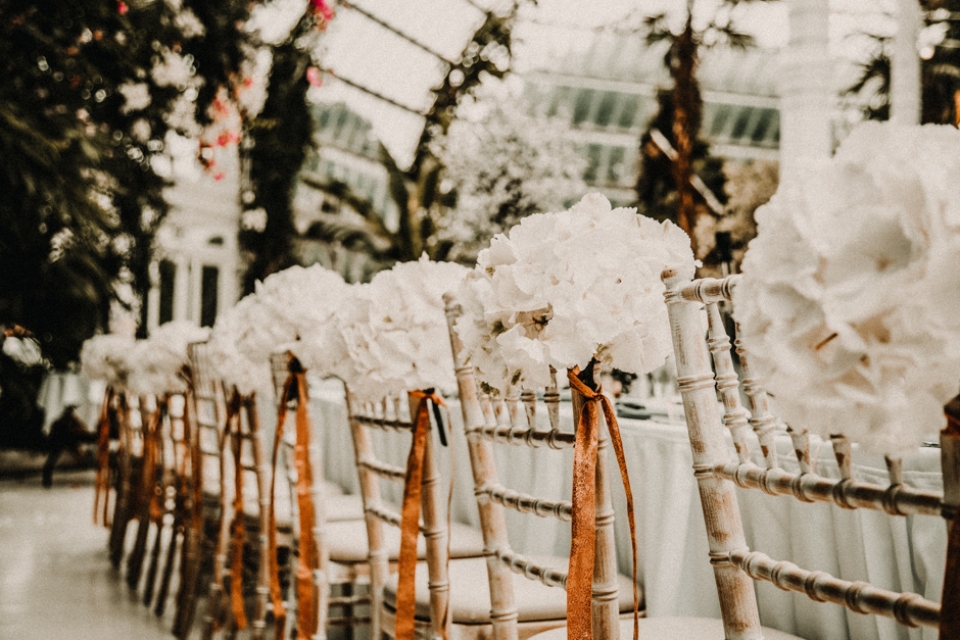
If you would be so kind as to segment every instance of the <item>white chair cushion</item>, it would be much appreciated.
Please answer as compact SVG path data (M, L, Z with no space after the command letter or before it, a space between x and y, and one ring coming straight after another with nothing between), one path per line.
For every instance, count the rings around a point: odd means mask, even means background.
M328 522L326 536L330 551L330 560L347 564L367 561L369 552L365 520L351 520L349 521ZM451 523L451 558L465 558L481 556L483 552L483 542L481 532L466 525ZM396 561L399 555L400 541L400 531L396 527L385 525L383 529L390 561ZM418 558L425 559L426 551L423 536L418 536Z
M324 506L326 519L328 523L354 520L362 520L364 517L364 512L362 498L357 495L340 495L326 494L324 497Z
M452 621L457 624L484 624L489 622L490 606L489 584L486 560L482 558L470 558L450 563L450 592ZM566 619L566 593L564 589L549 587L537 581L530 580L513 572L514 595L520 622ZM427 565L421 564L417 566L416 583L416 617L422 620L429 620L429 595ZM621 575L619 600L621 612L632 611L633 598L630 578ZM394 573L384 586L384 602L390 609L395 609L398 576ZM567 559L558 557L532 557L537 563L563 569L567 566ZM643 606L642 589L640 595L641 611Z
M721 619L682 617L666 617L662 618L641 618L639 634L642 640L724 640L724 633ZM567 640L566 626L532 636L529 640ZM763 627L763 640L804 640L796 636L776 630ZM620 634L621 640L631 640L633 631L633 622L632 618L621 620Z

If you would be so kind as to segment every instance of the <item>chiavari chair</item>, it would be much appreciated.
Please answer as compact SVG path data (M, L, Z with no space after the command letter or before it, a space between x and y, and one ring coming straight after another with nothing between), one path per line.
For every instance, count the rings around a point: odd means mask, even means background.
M415 630L432 638L448 637L450 586L447 569L471 558L480 558L484 550L480 531L447 519L447 499L438 465L434 429L442 433L443 421L438 411L427 414L428 401L435 407L443 401L432 390L407 392L406 397L394 396L375 402L361 402L346 389L347 406L364 509L370 584L372 637L410 637ZM398 434L405 443L412 445L406 468L381 459L377 451L387 451L398 442L389 435ZM384 498L387 487L381 487L381 481L403 484L404 501L399 511ZM377 439L385 446L376 447Z
M173 629L174 636L182 639L188 637L195 619L197 599L206 595L208 603L203 623L204 633L211 633L217 622L224 595L223 581L229 542L225 515L226 481L224 448L227 442L226 407L222 384L212 375L207 343L188 344L189 382L184 409L186 416L184 423L188 433L189 453L191 470L189 524L186 528Z
M749 356L737 344L742 374L738 375L731 354L731 343L718 305L730 301L738 276L689 282L670 270L663 272L678 373L678 384L683 402L710 553L723 620L650 620L676 632L666 637L725 638L729 640L796 638L761 626L756 583L768 583L811 600L837 604L854 613L887 617L906 627L937 627L950 609L914 593L898 592L860 580L844 580L819 569L808 569L749 548L737 500L756 490L780 500L796 500L798 506L810 512L811 527L824 516L814 511L823 502L845 510L867 510L893 518L926 516L954 519L960 499L960 476L957 462L960 449L960 429L946 430L941 437L945 494L912 488L903 482L902 460L887 457L888 485L857 479L852 462L853 445L843 435L829 438L841 477L833 478L818 474L817 457L811 451L811 435L800 429L788 429L798 472L788 471L776 447L778 421L761 381L751 375ZM957 593L948 593L957 576L947 576L944 600L956 603ZM750 455L754 436L761 452ZM856 620L847 620L848 627L855 628ZM679 629L693 630L681 636ZM644 637L662 637L655 632Z
M278 498L282 489L272 488L275 510L272 535L279 537L273 555L286 557L285 575L289 576L290 587L282 604L287 620L311 630L313 638L326 638L326 628L331 625L349 627L368 622L370 618L355 614L357 606L369 601L369 596L355 592L355 573L338 563L330 563L330 548L335 544L326 533L329 523L353 522L358 532L363 520L363 504L359 495L344 495L341 486L324 479L322 454L319 435L311 434L312 424L306 423L306 429L298 428L297 419L308 419L306 404L301 405L300 378L306 374L296 357L288 349L271 354L271 369L278 406L278 421L290 426L278 431L275 441L274 479L282 469L287 489L287 500ZM311 571L312 589L308 589L306 583L296 584L301 563L315 564ZM301 505L313 512L313 524L301 519ZM310 483L308 488L300 480L305 466L309 466ZM307 606L315 615L300 611L303 599L309 599ZM307 442L301 442L301 434L308 434ZM304 535L312 536L312 541L303 540Z
M463 417L485 547L485 557L470 568L464 563L460 574L451 568L451 581L455 586L451 619L458 628L453 637L476 637L509 640L531 637L554 628L565 634L568 612L569 557L526 556L513 551L509 538L510 525L517 520L505 517L505 509L571 523L575 507L571 500L537 496L501 485L496 468L497 451L508 445L544 449L544 455L557 455L574 447L577 434L560 428L560 395L555 383L543 392L549 429L539 427L537 394L528 389L518 396L495 399L479 391L473 367L463 359L462 345L453 325L463 311L450 294L445 299ZM618 574L613 526L614 519L606 459L609 438L598 429L596 468L595 509L589 514L589 526L595 528L592 580L586 597L591 599L589 620L584 623L593 630L593 637L613 640L620 636L621 616L630 614L624 624L633 627L634 596L642 607L642 595L629 578ZM574 390L574 412L577 416L583 399ZM474 587L462 590L456 588L466 584Z
M118 393L118 410L120 426L117 459L116 495L108 545L110 561L115 570L120 570L123 560L129 523L140 513L143 465L144 441L142 414L140 410L140 397L125 391Z

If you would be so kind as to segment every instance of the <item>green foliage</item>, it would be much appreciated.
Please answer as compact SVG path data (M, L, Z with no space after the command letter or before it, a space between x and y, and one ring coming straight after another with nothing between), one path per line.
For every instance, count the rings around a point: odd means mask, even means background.
M451 254L453 242L438 238L438 220L449 213L450 196L439 190L442 165L432 150L433 141L447 132L463 99L473 93L486 77L502 78L508 73L512 52L512 31L520 0L503 12L486 11L484 21L475 31L456 62L450 65L440 85L432 91L434 98L430 108L425 115L425 123L410 166L403 170L385 149L381 148L381 161L389 177L389 194L401 213L396 231L388 229L379 218L379 212L365 199L350 192L349 187L340 183L308 180L303 183L338 197L364 220L361 224L346 219L328 219L314 225L310 237L321 242L336 244L349 241L351 249L367 253L380 268L387 268L397 261L417 260L424 251L433 260L446 260Z
M249 184L245 186L249 193L244 205L248 210L261 209L266 213L266 223L263 229L241 229L239 237L241 249L245 254L247 267L243 280L243 293L252 293L256 281L296 263L292 250L292 241L296 234L292 202L298 173L303 164L313 140L313 123L306 97L309 85L305 72L311 63L310 52L298 41L314 29L314 18L308 12L284 42L272 48L273 62L269 78L267 98L260 114L246 124L248 147L243 151L249 167Z
M169 208L162 195L167 182L154 171L154 161L162 152L176 101L191 99L183 93L187 86L159 85L152 72L165 55L181 54L198 78L192 106L198 120L205 121L215 92L236 77L240 62L240 25L252 6L249 2L186 0L183 8L196 10L202 27L187 31L179 13L167 2L72 1L0 0L0 230L0 323L19 324L37 333L46 356L58 367L75 358L83 340L106 326L111 301L117 299L119 283L141 298L149 288L149 268L153 237ZM131 92L140 96L128 101Z
M960 22L953 17L960 14L960 0L930 0L921 4L927 11L926 26L940 31L941 37L938 43L933 45L928 58L921 60L921 123L950 124L960 127ZM865 118L871 120L887 120L890 115L891 60L889 51L890 39L872 34L866 34L877 43L872 55L860 66L860 72L855 82L844 92L846 96L858 96L861 100L861 109Z

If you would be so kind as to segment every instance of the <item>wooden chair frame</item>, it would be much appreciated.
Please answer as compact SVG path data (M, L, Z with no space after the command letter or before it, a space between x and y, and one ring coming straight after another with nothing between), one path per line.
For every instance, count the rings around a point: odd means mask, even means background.
M373 431L394 431L412 434L414 425L410 419L403 416L402 407L406 402L409 416L416 416L419 403L411 396L406 399L394 398L377 403L361 403L347 388L346 395L349 419L365 515L369 549L371 616L371 638L381 638L384 620L383 588L390 576L390 560L383 529L384 525L400 527L401 515L383 503L379 479L403 483L406 477L406 469L379 460L375 453L371 437ZM426 542L426 552L429 575L431 638L449 638L450 621L447 615L450 587L447 574L449 532L441 480L437 465L435 447L431 428L425 443L421 489L421 508L422 524L419 529Z
M903 485L901 460L888 458L889 486L861 482L852 475L851 444L842 435L831 438L841 476L838 480L818 475L810 451L809 435L804 431L789 429L801 473L789 473L780 466L774 441L776 420L760 382L751 375L747 355L738 344L750 417L741 402L738 379L730 352L730 342L717 304L730 301L739 276L688 282L669 269L663 274L678 371L678 384L683 400L698 486L707 527L711 563L714 569L727 640L747 640L761 637L757 601L751 580L769 581L781 589L801 593L816 601L837 603L857 613L880 615L896 619L901 625L938 627L941 606L914 593L898 593L874 587L864 582L841 580L821 571L811 571L747 548L735 488L759 489L770 495L792 497L802 502L829 502L845 509L873 509L895 516L930 515L952 519L956 513L960 488L957 478L958 445L955 438L942 440L946 496ZM747 435L752 428L758 437L765 465L761 467L751 461ZM735 447L735 458L725 443L724 426L729 430ZM705 305L708 327L702 325L701 310ZM723 403L722 417L718 404L718 394Z
M451 295L445 295L445 301L460 399L485 547L491 600L490 618L496 640L517 640L519 635L518 616L510 571L552 587L566 588L568 573L538 563L513 551L509 543L504 509L570 522L573 508L571 501L546 499L504 487L498 480L494 460L494 444L505 444L557 450L574 447L576 434L560 430L560 397L555 380L543 393L550 426L546 431L537 428L537 394L530 390L497 401L479 392L473 367L463 360L463 347L453 325L463 311ZM596 528L592 615L594 637L615 640L620 636L619 588L614 535L614 514L611 499L607 460L609 441L604 429L599 429L598 457L597 461L595 522ZM574 391L573 402L574 415L578 416L584 399ZM550 623L537 631L558 626Z

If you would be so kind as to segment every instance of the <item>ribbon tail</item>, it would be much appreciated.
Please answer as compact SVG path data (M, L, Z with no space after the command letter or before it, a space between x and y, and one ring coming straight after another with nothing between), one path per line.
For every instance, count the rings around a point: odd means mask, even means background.
M232 611L236 628L242 630L246 628L248 624L245 611L242 591L243 557L245 542L245 534L243 488L242 446L239 419L239 399L236 393L231 404L231 414L228 426L233 423L233 453L235 468L235 497L234 501L233 542L231 561L231 599Z
M417 540L419 532L419 517L424 455L427 435L429 431L429 398L425 395L420 398L414 425L413 437L407 464L401 516L401 544L398 565L398 579L395 627L395 640L413 640L415 629L415 610L416 604L415 581L417 558Z
M295 453L297 473L297 489L300 531L300 543L301 557L297 568L298 620L298 638L309 639L316 633L317 619L317 596L313 578L318 565L319 556L315 537L313 533L316 522L315 517L315 508L311 493L313 486L313 477L309 453L309 439L310 441L307 391L304 373L299 372L294 374L298 394L296 416L296 440Z
M638 568L637 542L634 500L627 467L626 458L620 431L615 412L608 398L601 396L601 400L605 419L611 439L611 443L616 455L625 492L627 511L627 516L631 539L633 602L634 606L633 627L633 640L639 640L639 588L637 582Z
M569 640L592 640L592 592L596 531L595 523L596 497L596 470L598 450L598 415L595 403L592 399L586 398L579 417L575 443L572 499L573 511L571 518L571 548L567 584L567 636Z
M108 527L107 506L109 499L109 438L110 424L109 411L113 396L112 388L107 387L99 418L98 429L96 485L93 518L94 524L98 524L98 515L100 511L101 499L103 506L103 515L100 524Z

